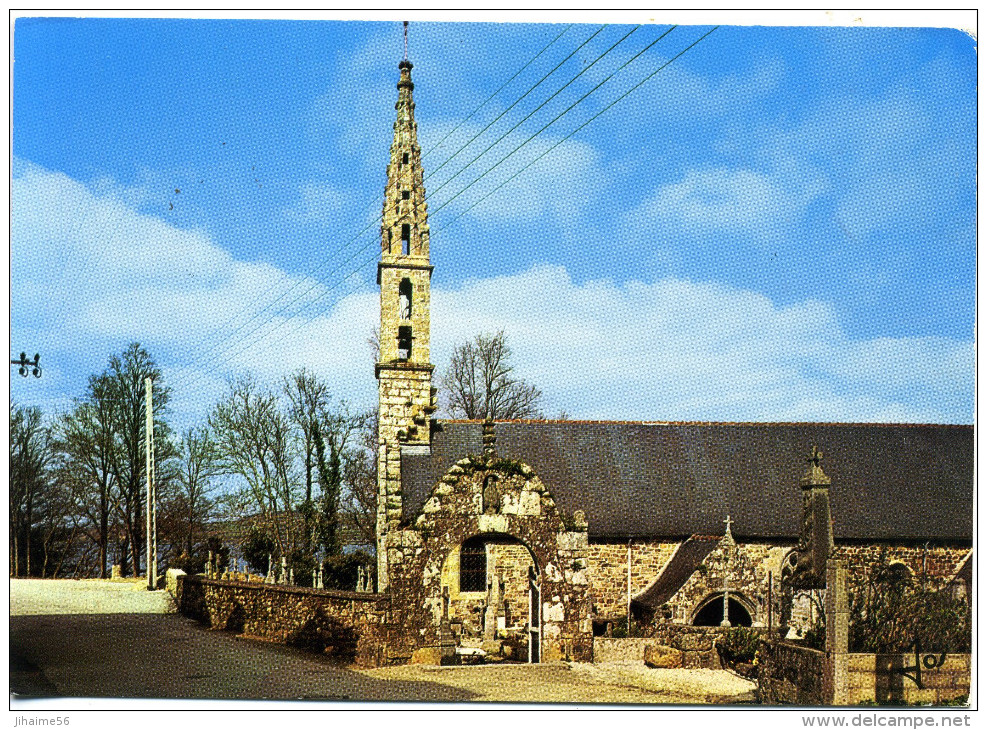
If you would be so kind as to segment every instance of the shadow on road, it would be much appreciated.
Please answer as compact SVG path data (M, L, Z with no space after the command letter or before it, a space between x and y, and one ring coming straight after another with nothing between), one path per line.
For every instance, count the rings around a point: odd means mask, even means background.
M11 616L10 623L11 692L23 697L86 697L212 699L292 699L419 702L463 702L477 696L472 692L429 682L376 679L307 651L209 630L194 621L178 615L147 614L55 615Z

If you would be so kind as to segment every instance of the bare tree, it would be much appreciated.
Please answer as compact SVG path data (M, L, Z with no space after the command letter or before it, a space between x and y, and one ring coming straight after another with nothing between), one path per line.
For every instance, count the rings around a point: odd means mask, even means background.
M112 355L106 375L109 379L111 396L114 402L114 430L117 441L112 468L119 495L119 511L130 548L134 575L140 574L140 558L144 532L143 522L146 491L144 427L145 378L151 377L154 415L154 440L156 475L161 484L169 469L167 462L174 457L174 448L170 438L170 431L163 417L167 409L169 389L164 387L161 372L149 353L137 342L129 344L121 356Z
M245 482L253 504L270 526L280 555L287 555L294 549L296 541L294 513L298 495L293 471L294 447L290 419L282 411L275 395L260 388L252 378L245 377L231 382L229 393L215 408L209 420L224 469L231 474L239 475Z
M502 330L493 334L479 334L472 340L458 346L454 350L449 367L441 380L446 407L450 415L472 419L482 419L488 417L498 419L541 418L540 403L542 394L538 388L512 376L513 368L510 362L512 353L506 341L506 334Z
M378 410L372 409L356 416L357 439L354 447L349 450L343 465L343 477L347 488L341 507L346 522L356 530L365 545L374 545L376 538L377 481Z
M317 465L316 443L320 433L320 423L326 416L330 400L328 386L314 375L303 368L283 380L283 389L290 402L289 415L301 434L302 454L304 473L304 498L299 507L303 515L304 531L302 547L306 554L310 553L314 538L316 518L313 491L314 478Z
M223 472L218 449L207 427L201 427L186 430L179 441L179 469L168 507L176 516L180 531L173 542L190 557L194 554L196 545L205 537L206 526L215 510L215 501L212 496L214 489L214 479Z
M113 468L116 457L115 452L118 446L114 432L116 402L113 398L113 388L106 374L90 377L85 397L77 402L71 412L62 417L60 428L59 450L61 456L58 470L60 480L76 494L80 517L92 527L84 532L94 539L98 552L98 577L106 578L109 539L116 498L115 480Z
M11 575L19 576L21 562L20 545L23 545L24 574L30 576L32 572L32 532L36 521L39 504L45 497L51 482L51 467L54 455L53 441L51 431L44 423L41 410L37 407L20 408L12 403L10 412L9 471L10 480L9 487L11 555Z

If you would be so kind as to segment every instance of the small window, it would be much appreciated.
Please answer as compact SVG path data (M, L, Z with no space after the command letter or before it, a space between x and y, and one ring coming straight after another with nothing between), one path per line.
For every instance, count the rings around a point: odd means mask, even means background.
M401 320L408 320L411 318L412 304L412 284L410 280L406 278L401 281L399 288L399 315Z
M410 326L401 326L398 330L398 360L407 360L411 358L412 344L412 330Z
M408 164L409 162L409 152L408 154L407 152L403 154L402 159L402 164Z
M410 224L402 224L401 230L402 250L403 255L410 255Z
M460 592L481 592L486 591L487 575L486 576L487 563L485 546L481 539L475 538L470 538L462 544L460 552Z
M403 190L402 193L402 200L408 200L410 197L410 191L408 190Z

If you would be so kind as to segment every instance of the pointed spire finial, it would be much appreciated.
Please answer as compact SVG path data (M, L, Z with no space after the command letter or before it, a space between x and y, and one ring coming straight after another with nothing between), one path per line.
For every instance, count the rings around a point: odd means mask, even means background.
M407 61L408 59L408 21L403 21L404 45L404 60Z

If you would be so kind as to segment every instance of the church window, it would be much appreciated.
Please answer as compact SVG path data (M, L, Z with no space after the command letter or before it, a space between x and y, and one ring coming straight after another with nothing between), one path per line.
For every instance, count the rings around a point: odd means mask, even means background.
M399 360L407 360L411 358L412 344L412 330L410 326L402 326L398 328L398 356Z
M410 191L408 190L403 190L402 193L402 200L408 200L410 197Z
M409 160L409 153L403 153L402 160L402 164L408 164Z
M724 597L722 593L710 599L696 612L692 624L696 626L720 626L723 619L723 605ZM727 597L727 616L731 626L739 626L750 627L752 623L752 616L745 606L731 595Z
M410 255L410 224L402 224L401 230L402 248L402 255Z
M399 315L402 320L408 320L411 318L412 304L412 284L410 280L406 278L401 281L399 288Z
M462 545L460 552L460 572L459 576L460 592L481 592L487 589L487 562L485 545L480 537L467 539Z

